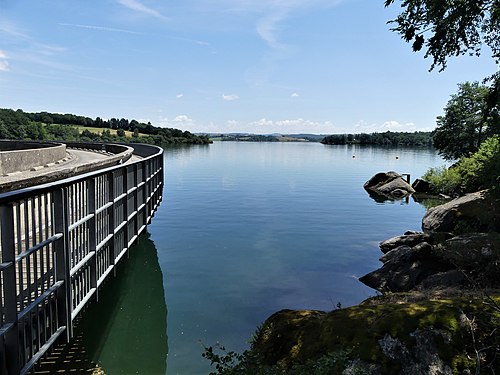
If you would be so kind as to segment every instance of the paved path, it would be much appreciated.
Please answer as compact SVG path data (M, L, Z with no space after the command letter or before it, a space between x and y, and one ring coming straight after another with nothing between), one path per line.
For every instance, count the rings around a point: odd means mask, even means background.
M100 162L105 166L107 159L111 159L115 154L108 153L89 150L67 148L66 153L66 158L62 160L43 166L35 167L30 170L11 173L0 177L0 193L40 183L49 182L52 180L64 178L65 172L72 172L81 168L83 168L87 165ZM141 159L140 157L134 155L125 163L129 163ZM84 173L85 171L79 172Z

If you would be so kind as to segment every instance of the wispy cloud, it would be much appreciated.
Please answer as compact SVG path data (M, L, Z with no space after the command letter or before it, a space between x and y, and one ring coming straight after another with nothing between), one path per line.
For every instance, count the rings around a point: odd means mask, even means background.
M120 4L134 11L148 15L159 19L166 20L167 20L167 17L166 17L156 10L147 6L143 4L137 0L117 0L119 4Z
M179 99L183 98L184 95L182 94L178 94L177 93L176 98Z
M262 39L270 46L274 48L282 48L283 46L278 39L277 32L279 23L285 19L287 15L288 11L281 9L276 10L276 11L266 15L258 21L257 26L257 32Z
M56 69L60 69L65 68L64 64L61 64L60 60L55 60L53 57L67 50L60 46L40 42L24 31L20 29L13 23L4 17L0 17L0 36L4 44L10 44L8 57L4 49L1 51L0 62L0 71L6 71L10 70L10 64L16 62L24 62L47 66Z
M293 98L296 98L300 96L297 92L295 92L291 94L292 99Z
M393 121L386 121L382 126L384 129L394 131L412 131L416 129L416 127L414 123L405 123L403 124L397 121L391 120Z
M402 123L398 121L394 120L385 121L384 123L369 123L365 121L361 120L354 127L356 133L372 133L377 132L396 131L403 132L424 131L431 131L433 128L423 128L419 127L413 122Z
M231 101L238 100L239 98L239 96L234 94L228 95L223 94L222 96L223 100L227 101Z
M299 11L310 8L325 7L332 7L345 0L271 0L265 3L267 5L263 8L256 4L257 2L240 1L240 5L245 8L262 13L262 15L258 21L256 26L256 30L259 36L272 48L279 49L286 46L280 40L280 32L283 28L279 26L284 23L289 16Z
M158 125L162 127L176 128L191 131L199 131L199 128L195 120L188 116L189 115L181 114L169 119L170 118L164 117L160 118Z
M10 43L16 45L21 43L29 45L30 49L35 51L40 54L47 55L53 55L53 54L65 51L66 49L62 47L38 42L33 38L25 33L17 29L14 25L10 23L6 20L0 17L0 34L4 34Z
M331 121L319 122L300 118L296 119L270 120L272 119L263 118L259 120L247 123L234 120L227 121L226 124L217 128L217 132L228 133L237 132L259 134L271 134L275 133L284 134L296 134L300 133L321 134L330 134L341 131L337 129Z
M74 24L62 23L58 23L58 25L62 26L78 28L93 30L97 31L110 32L125 33L130 34L143 35L143 33L135 31L106 27L91 25Z
M5 71L3 72L9 71L9 62L8 62L6 53L4 51L0 50L0 71Z

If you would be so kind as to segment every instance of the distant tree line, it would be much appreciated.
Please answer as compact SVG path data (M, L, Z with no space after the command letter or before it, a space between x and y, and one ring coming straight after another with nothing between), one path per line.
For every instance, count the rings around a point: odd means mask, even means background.
M226 141L249 142L278 142L278 138L275 136L269 135L247 134L237 135L239 134L222 134L217 136L213 136L212 138L222 141Z
M177 129L156 127L149 122L143 123L133 120L112 118L108 120L104 120L99 117L95 119L71 114L61 114L44 112L34 113L23 112L22 110L0 109L0 139L52 140L60 140L106 142L131 142L152 144L161 146L171 144L185 143L190 144L206 144L211 142L207 136L201 136ZM104 129L99 133L93 132L87 129L81 131L74 126L92 127ZM126 131L132 132L132 136L126 137ZM116 130L116 134L112 134L110 129Z
M357 134L337 134L326 136L320 143L331 145L340 145L351 144L370 145L393 146L432 146L433 142L432 140L434 132L416 132L412 133L402 132L392 132L389 131L381 133L373 133L369 134L365 133Z

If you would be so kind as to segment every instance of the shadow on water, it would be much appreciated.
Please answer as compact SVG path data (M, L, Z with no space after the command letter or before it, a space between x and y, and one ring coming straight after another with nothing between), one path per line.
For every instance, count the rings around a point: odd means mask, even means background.
M107 281L99 293L99 300L91 303L82 316L75 329L75 338L65 349L59 348L60 358L52 358L49 364L45 363L38 369L37 374L59 372L66 369L71 373L116 374L166 374L167 367L166 360L168 351L167 328L167 307L165 301L162 272L159 265L156 248L148 233L139 237L138 243L131 248L129 258L119 265L116 276ZM52 369L43 369L50 364Z

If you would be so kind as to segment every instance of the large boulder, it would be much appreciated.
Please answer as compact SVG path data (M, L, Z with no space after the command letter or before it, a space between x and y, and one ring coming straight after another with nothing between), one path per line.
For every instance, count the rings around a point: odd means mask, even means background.
M363 276L359 280L368 286L382 292L405 292L414 290L426 279L430 276L440 272L444 272L453 268L453 265L434 252L433 246L426 242L422 242L413 247L402 245L387 252L381 259L384 263L382 267Z
M415 232L409 232L403 236L395 237L381 243L381 250L385 253L380 259L383 263L382 267L358 279L364 284L381 292L405 292L418 290L480 287L481 288L500 288L500 234L496 232L482 233L472 233L449 237L450 233L438 233L446 236L431 235Z
M403 245L410 246L414 246L420 243L425 241L430 242L430 235L422 232L418 232L408 231L404 235L391 238L391 239L386 240L379 243L379 246L383 253L387 253L391 250Z
M432 184L424 180L420 179L416 179L411 185L414 190L418 193L435 194L435 192Z
M388 172L384 172L378 173L365 183L363 187L367 190L374 199L379 200L376 198L387 198L393 200L401 199L415 192L415 190L404 180L400 174L392 171Z
M488 288L500 288L500 234L495 232L488 233L472 233L457 236L447 240L437 246L436 250L441 256L449 261L455 266L457 270L461 271L475 287Z
M474 340L470 333L471 323L474 323L474 334L482 349L481 365L493 364L489 369L498 368L497 344L500 337L498 326L498 314L495 309L500 302L497 294L482 298L478 294L450 296L430 295L426 293L403 293L371 298L356 306L333 310L329 312L283 310L274 314L265 321L254 337L249 354L234 372L249 374L367 374L371 375L390 374L434 375L470 374L477 370L477 348L471 344Z
M500 206L498 200L493 198L485 191L471 193L430 209L425 214L422 221L422 229L426 232L451 232L457 234L476 232L500 231Z

